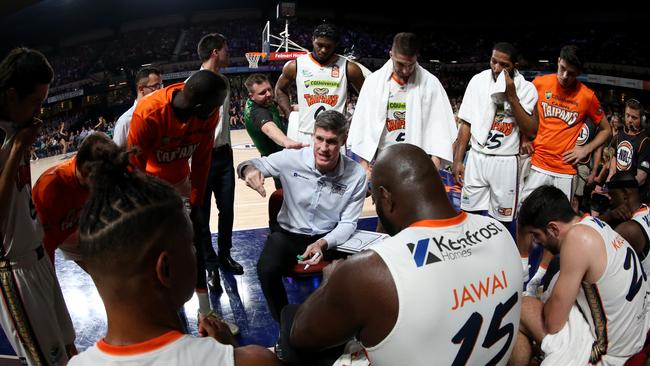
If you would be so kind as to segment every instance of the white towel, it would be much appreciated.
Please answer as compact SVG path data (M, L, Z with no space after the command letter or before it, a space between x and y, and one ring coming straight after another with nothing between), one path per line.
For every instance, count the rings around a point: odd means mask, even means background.
M458 113L459 118L471 124L471 133L473 138L482 146L484 146L493 123L497 104L502 103L508 104L505 100L505 70L498 75L496 82L492 77L492 71L488 69L474 76L470 81L466 89L461 106ZM527 113L532 114L537 102L537 91L533 84L525 80L519 72L515 70L515 75L514 79L516 92L522 106Z
M445 91L438 79L418 64L413 77L414 88L408 94L406 102L407 106L406 117L406 133L405 142L418 146L430 154L443 159L449 162L453 161L452 144L457 136L457 129L449 100ZM367 161L373 161L386 122L387 106L389 94L389 83L393 70L393 63L390 59L383 67L370 75L365 81L359 95L349 133L348 142L353 152Z
M572 305L568 320L564 327L558 333L546 335L542 341L541 348L545 355L542 366L583 366L588 364L594 339L587 322L576 305Z

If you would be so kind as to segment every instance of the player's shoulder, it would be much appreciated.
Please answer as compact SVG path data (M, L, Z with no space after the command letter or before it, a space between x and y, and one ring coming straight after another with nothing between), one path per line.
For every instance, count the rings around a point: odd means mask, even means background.
M532 82L535 86L548 85L552 84L556 82L556 74L547 74L545 75L539 75L534 78Z

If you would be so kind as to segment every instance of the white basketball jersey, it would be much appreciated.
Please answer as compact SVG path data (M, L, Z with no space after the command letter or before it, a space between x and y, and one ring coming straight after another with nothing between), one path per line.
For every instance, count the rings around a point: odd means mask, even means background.
M595 340L592 348L590 362L595 364L603 360L608 361L603 364L617 364L616 359L625 360L642 349L649 326L648 307L647 303L650 292L646 274L635 252L628 242L603 221L593 217L586 217L576 225L586 225L597 231L603 239L606 248L607 258L607 265L603 274L595 284L588 284L583 282L577 297L577 303L588 322Z
M380 151L392 145L405 141L406 131L406 119L407 99L408 89L414 87L410 83L402 84L393 76L389 82L389 95L387 107L387 113L385 125L379 142L378 149Z
M31 174L29 156L29 151L20 161L17 174L11 188L9 207L2 208L3 212L0 219L0 231L3 241L2 251L7 258L13 261L17 260L27 254L32 254L36 248L42 245L43 230L32 202L31 191ZM0 150L0 172L4 168L13 145L16 130L11 122L0 120L0 127L6 134L5 140Z
M298 129L300 132L313 134L314 122L317 115L323 111L334 109L339 112L345 114L345 106L347 95L347 60L341 56L336 55L331 62L326 65L322 65L315 60L311 53L296 58L297 71L296 80L297 94L300 118Z
M471 138L471 144L472 148L485 154L494 155L515 155L519 154L520 138L518 125L515 120L511 105L506 101L496 104L496 109L490 132L484 146L482 146L475 140L473 134Z
M68 366L131 365L145 366L149 365L164 366L213 365L234 366L234 360L233 347L221 344L209 337L199 338L173 331L159 337L140 344L125 346L112 346L107 344L102 340L70 360Z
M418 222L372 248L383 259L391 273L398 294L399 312L395 326L386 338L374 347L367 348L369 358L373 366L398 365L505 365L512 351L520 320L522 272L520 256L514 241L505 227L495 219L461 212L456 218L444 220L427 220Z
M638 223L641 227L645 235L647 246L650 239L650 209L645 204L635 212L632 218L632 220ZM642 261L642 266L645 271L646 275L650 272L650 253L648 253Z

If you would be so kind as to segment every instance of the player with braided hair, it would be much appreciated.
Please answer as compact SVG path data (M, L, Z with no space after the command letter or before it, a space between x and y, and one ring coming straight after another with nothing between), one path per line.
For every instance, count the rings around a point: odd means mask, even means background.
M199 332L209 337L198 338L182 333L182 324L176 312L192 295L196 277L196 258L192 244L193 230L181 197L173 186L155 177L143 174L129 164L129 153L115 145L97 144L94 152L107 158L89 164L90 197L82 213L79 225L79 241L86 268L92 278L105 305L108 322L106 335L93 346L70 361L70 365L92 365L155 364L164 361L166 365L210 364L221 365L280 365L271 352L259 346L233 347L234 339L226 324L211 316L200 318Z

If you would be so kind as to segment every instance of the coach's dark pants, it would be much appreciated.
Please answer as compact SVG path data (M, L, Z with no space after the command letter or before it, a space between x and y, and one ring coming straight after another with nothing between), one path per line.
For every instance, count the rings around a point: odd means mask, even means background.
M289 272L297 263L296 256L303 254L308 245L323 237L325 234L313 236L294 234L283 229L278 225L274 223L270 234L267 239L264 247L257 264L257 271L262 290L265 297L272 316L278 323L280 320L280 313L283 307L288 304L287 295L281 278Z
M209 223L211 208L210 200L213 193L219 213L218 226L218 248L219 254L225 254L230 255L232 244L232 236L234 217L234 208L235 174L233 164L233 154L231 145L227 144L213 149L210 168L202 206L202 212L205 219L205 226L202 231L203 235L203 248L207 266L214 265L216 270L217 259L212 244Z

